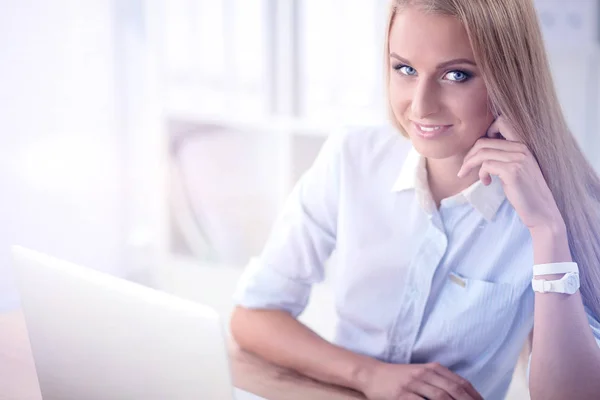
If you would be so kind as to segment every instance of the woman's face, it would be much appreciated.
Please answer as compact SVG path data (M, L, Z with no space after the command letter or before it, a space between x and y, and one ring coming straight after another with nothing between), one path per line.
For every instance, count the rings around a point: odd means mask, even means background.
M391 28L389 41L390 65L390 100L392 109L396 118L410 138L416 150L425 157L436 159L442 159L454 156L464 156L473 145L477 139L484 135L493 121L493 116L489 110L487 91L482 77L475 63L473 54L466 31L458 19L450 16L435 14L426 14L417 9L409 8L397 14Z

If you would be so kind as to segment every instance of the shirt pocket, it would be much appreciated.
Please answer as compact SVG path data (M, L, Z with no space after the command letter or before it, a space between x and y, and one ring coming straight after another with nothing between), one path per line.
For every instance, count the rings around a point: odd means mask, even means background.
M452 346L453 350L463 354L478 354L482 355L487 351L492 351L505 340L512 327L522 289L521 285L509 283L499 283L467 278L451 273L440 293L439 300L432 313L441 320L442 333L446 342Z

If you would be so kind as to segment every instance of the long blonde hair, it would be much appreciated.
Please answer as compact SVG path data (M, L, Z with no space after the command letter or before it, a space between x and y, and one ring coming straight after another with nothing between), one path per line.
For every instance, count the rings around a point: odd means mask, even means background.
M511 124L519 138L527 145L537 161L566 224L572 257L579 265L583 302L596 316L600 317L600 238L600 181L597 175L582 153L567 125L556 94L533 0L392 0L387 27L385 50L386 80L388 93L388 112L393 123L402 134L406 135L396 120L389 104L390 63L389 58L389 33L396 14L404 7L417 6L427 12L438 13L455 16L464 24L479 68L486 84L492 112L497 116L501 110L502 114Z

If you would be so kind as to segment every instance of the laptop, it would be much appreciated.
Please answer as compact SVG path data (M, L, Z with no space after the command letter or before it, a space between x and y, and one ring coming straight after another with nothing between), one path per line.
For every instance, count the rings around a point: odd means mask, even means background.
M206 306L103 273L67 262L21 247L12 247L13 260L25 318L43 400L239 400L262 399L257 396L234 388L232 384L223 323L216 311Z

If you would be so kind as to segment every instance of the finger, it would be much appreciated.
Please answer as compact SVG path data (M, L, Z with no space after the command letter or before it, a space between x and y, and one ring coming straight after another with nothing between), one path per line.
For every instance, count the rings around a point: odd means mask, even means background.
M490 126L486 132L486 136L493 138L503 138L508 141L517 142L523 142L517 136L513 128L504 117L501 115L496 118L496 119Z
M504 184L512 184L514 179L518 174L519 172L518 170L522 168L520 164L516 163L508 163L491 160L486 160L482 165L480 172L480 174L485 173L498 176Z
M486 132L486 133L485 137L489 138L500 139L504 139L500 132L500 128L499 119L501 118L499 115L499 117L495 119Z
M508 151L525 153L529 149L525 145L519 142L515 142L484 137L480 138L477 141L470 150L471 154L483 148L491 148Z
M457 175L461 177L465 175L472 169L483 164L483 162L490 160L505 162L522 162L526 156L524 154L489 148L480 149L480 150L464 161Z
M479 400L483 400L483 398L476 390L469 381L456 374L440 364L436 363L433 363L433 370L438 374L444 377L459 385L474 399Z
M427 399L436 400L464 400L462 399L457 399L453 397L445 390L439 387L437 387L424 380L415 380L409 384L408 389L414 392L414 393Z
M487 138L479 138L467 153L464 158L465 161L480 150L485 148L489 148L513 152L518 152L522 153L527 154L528 150L527 146L521 143L504 140L493 139Z
M472 396L474 395L468 393L467 389L463 387L459 383L439 374L435 371L432 370L422 379L433 386L441 389L445 392L449 394L453 399L458 400L473 400L477 398Z
M414 393L405 393L398 398L398 400L421 400L426 399Z
M491 182L492 180L491 175L482 168L481 167L478 174L480 180L484 186L487 186L492 183Z

